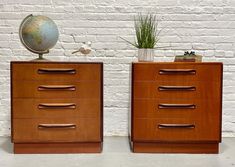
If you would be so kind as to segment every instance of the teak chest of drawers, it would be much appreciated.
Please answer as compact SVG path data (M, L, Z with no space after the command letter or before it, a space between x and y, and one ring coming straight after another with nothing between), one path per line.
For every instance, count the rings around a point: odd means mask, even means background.
M133 152L184 153L218 153L219 143L221 140L221 122L222 100L222 63L132 63L132 94L131 111L130 140Z
M11 62L11 99L12 141L14 144L14 153L72 153L101 152L102 148L103 134L103 63L86 63L64 62Z

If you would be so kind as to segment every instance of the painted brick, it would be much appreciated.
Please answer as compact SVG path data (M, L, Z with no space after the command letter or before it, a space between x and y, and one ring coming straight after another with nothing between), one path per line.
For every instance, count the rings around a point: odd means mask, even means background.
M60 33L60 37L56 46L45 57L52 60L71 61L104 61L104 134L108 136L116 135L119 136L128 135L128 118L130 90L130 66L132 61L137 61L137 49L123 41L120 37L134 41L134 27L133 17L140 12L145 13L151 12L156 13L159 21L159 28L163 30L160 35L160 40L157 46L163 48L155 49L155 61L173 61L175 55L181 55L188 50L195 50L197 54L203 55L203 61L218 61L224 63L223 126L223 136L235 136L235 117L234 113L235 103L235 60L234 55L235 35L235 4L234 0L140 0L81 0L77 1L71 0L0 0L0 110L0 136L10 136L10 61L15 60L29 60L34 59L36 55L26 50L20 42L18 34L18 29L22 19L29 14L40 14L45 15L53 19L58 26ZM79 48L84 41L92 41L93 50L90 55L84 56L79 53L72 55L71 52Z

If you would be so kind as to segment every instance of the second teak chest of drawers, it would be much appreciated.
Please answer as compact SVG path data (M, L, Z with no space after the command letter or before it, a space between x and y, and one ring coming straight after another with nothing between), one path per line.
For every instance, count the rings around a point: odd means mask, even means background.
M64 62L11 62L11 93L12 127L12 141L14 144L14 153L72 153L101 152L102 148L103 134L103 63L86 63Z
M218 153L219 142L221 142L221 122L222 100L222 63L132 63L132 96L130 122L130 141L134 152L183 153Z

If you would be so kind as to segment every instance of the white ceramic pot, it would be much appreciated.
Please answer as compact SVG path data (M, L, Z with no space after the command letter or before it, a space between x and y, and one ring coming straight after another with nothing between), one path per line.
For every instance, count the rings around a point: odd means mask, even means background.
M150 62L154 61L154 49L148 48L144 48L142 49L138 49L138 61L142 62L147 61L145 62L152 61Z

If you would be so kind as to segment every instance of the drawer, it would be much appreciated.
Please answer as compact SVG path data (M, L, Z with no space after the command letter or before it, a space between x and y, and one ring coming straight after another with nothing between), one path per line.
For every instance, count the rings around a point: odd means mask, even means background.
M136 118L186 118L190 119L195 118L201 118L205 117L210 118L210 116L216 116L219 118L220 113L221 103L220 99L178 99L173 98L175 99L135 99L133 102L133 117Z
M184 98L184 99L188 98L192 99L195 98L200 99L215 98L220 99L221 89L221 83L219 82L202 82L180 81L176 82L176 81L167 82L161 81L157 81L155 82L134 82L134 86L133 84L134 89L133 96L134 94L134 99L141 98L165 98L169 99L174 98Z
M101 131L100 133L101 127L100 120L92 118L90 119L68 118L56 118L54 119L13 119L13 140L15 143L26 142L31 142L29 143L36 142L91 142L95 141L96 142L101 141Z
M134 141L161 141L168 142L166 141L173 142L182 141L186 142L195 141L219 141L220 139L220 124L217 120L219 119L213 116L209 118L211 119L205 120L198 120L197 118L193 119L182 119L184 118L173 119L167 118L169 119L134 119L133 125L133 137Z
M17 80L57 80L55 81L64 80L82 81L87 80L94 80L99 81L101 77L101 72L102 64L81 64L57 63L33 63L35 62L29 63L30 62L25 63L21 62L22 63L14 63L14 62L10 65L12 65L12 78L14 81Z
M153 81L157 80L166 81L173 81L171 80L178 81L211 81L218 82L221 80L222 68L222 63L147 63L149 64L141 63L134 63L133 66L133 77L134 81Z
M58 82L60 81L15 81L12 83L13 87L13 98L76 98L100 98L101 88L101 83L97 81L95 82L86 81L80 82L64 81Z
M57 117L65 117L69 118L73 117L86 118L100 118L101 110L101 103L100 99L80 99L74 98L68 99L70 98L62 99L33 99L27 98L23 99L17 98L18 99L13 99L13 118L51 118L53 119Z

